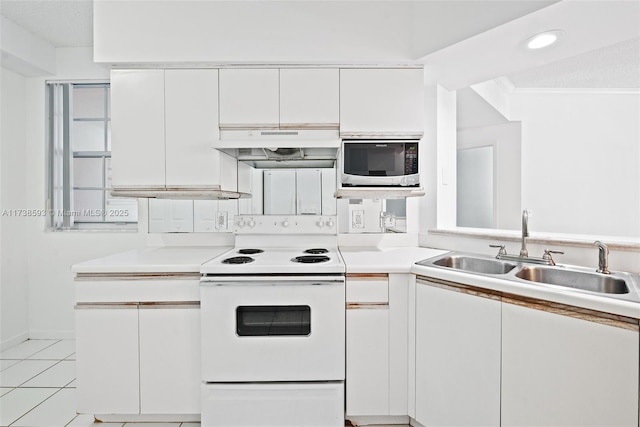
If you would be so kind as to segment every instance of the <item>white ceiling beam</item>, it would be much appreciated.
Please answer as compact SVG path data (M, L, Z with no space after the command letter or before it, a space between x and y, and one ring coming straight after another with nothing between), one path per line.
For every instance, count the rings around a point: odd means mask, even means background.
M36 36L4 17L0 15L0 40L1 66L22 75L29 77L55 75L56 73L56 50L54 46Z

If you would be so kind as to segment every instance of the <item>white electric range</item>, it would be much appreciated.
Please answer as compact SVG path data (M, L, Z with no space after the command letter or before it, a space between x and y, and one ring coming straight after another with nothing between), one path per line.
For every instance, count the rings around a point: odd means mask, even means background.
M209 426L242 426L265 427L310 426L327 427L344 425L345 335L345 266L337 247L336 217L332 216L237 216L235 220L236 247L203 265L201 271L202 397L202 424Z

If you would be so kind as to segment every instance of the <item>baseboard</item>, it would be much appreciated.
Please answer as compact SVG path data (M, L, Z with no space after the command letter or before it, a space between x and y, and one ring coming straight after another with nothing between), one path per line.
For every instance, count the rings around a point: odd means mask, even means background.
M19 334L9 339L1 341L0 344L0 352L23 342L29 339L29 334L26 332L23 333Z
M200 422L201 419L200 414L187 414L165 415L141 414L129 414L125 415L113 414L95 414L94 417L97 422L111 423L113 422L124 423L128 422L135 423L146 423L151 422L162 423L175 422L173 423L190 422Z
M75 339L75 331L71 330L64 331L48 330L31 330L28 335L28 339Z
M383 426L404 425L408 425L410 420L408 416L353 416L347 415L346 418L348 420L355 426Z

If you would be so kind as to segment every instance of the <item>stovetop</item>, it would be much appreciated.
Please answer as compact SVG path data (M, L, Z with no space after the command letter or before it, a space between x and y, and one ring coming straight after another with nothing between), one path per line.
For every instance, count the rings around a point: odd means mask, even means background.
M288 274L345 274L345 265L337 248L336 216L252 216L242 215L235 217L236 231L236 247L204 264L201 268L201 273L207 275L257 275Z
M238 274L258 275L263 274L333 274L345 272L345 265L336 247L328 248L321 248L327 251L321 254L310 254L304 250L320 248L261 247L262 252L250 255L244 255L241 251L249 248L237 247L219 256L204 264L201 268L201 273L208 275L223 274L223 275Z

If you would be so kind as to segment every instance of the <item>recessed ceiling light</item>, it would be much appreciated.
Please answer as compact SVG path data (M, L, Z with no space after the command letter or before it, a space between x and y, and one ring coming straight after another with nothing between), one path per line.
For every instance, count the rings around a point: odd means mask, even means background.
M529 49L538 49L546 47L551 45L557 42L565 33L564 31L560 30L551 30L540 33L532 37L527 40L526 44Z

